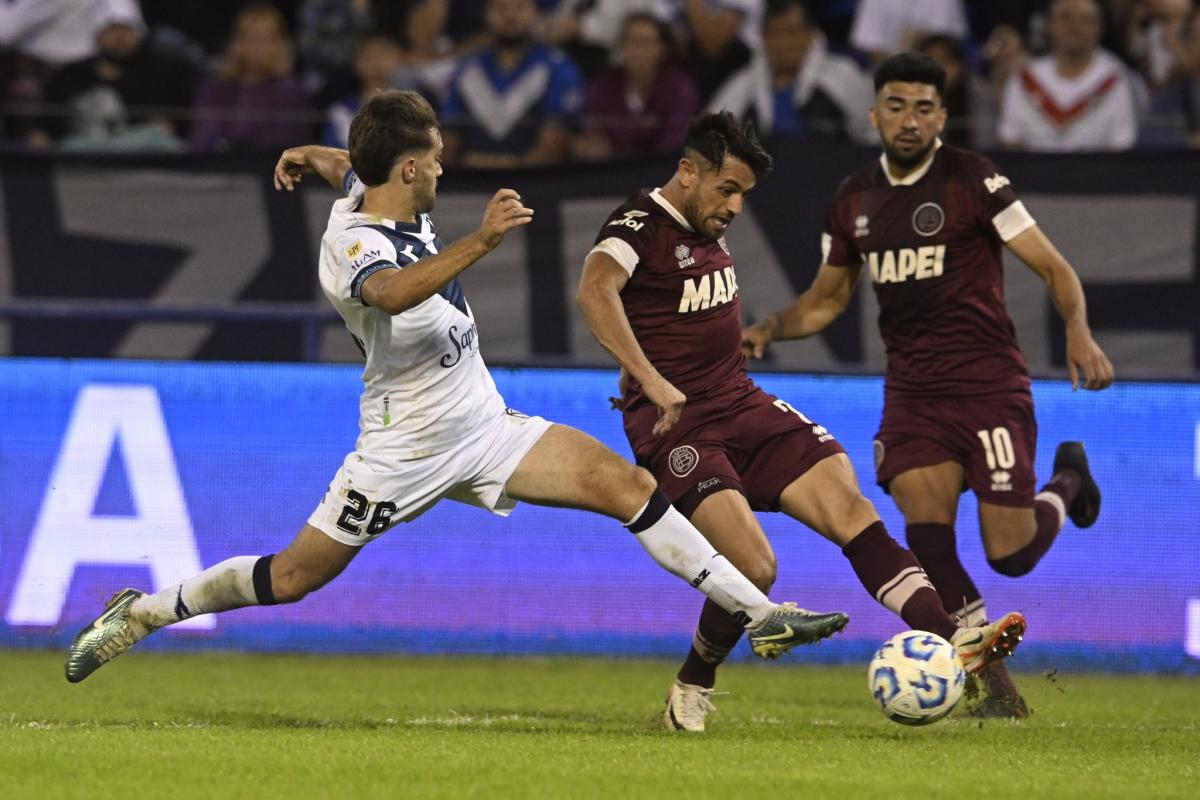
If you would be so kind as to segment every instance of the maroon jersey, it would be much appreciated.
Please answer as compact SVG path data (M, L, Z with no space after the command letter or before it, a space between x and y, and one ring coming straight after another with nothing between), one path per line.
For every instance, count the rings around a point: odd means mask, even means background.
M883 158L850 176L837 190L822 241L825 263L835 266L862 266L869 272L880 305L879 326L888 354L886 385L888 395L923 397L967 396L1029 390L1028 370L1004 301L1001 245L1035 224L1012 188L993 162L980 155L949 146L940 146L927 169L896 183L887 173Z
M642 190L617 209L604 224L596 239L596 248L614 258L631 275L620 296L633 333L653 366L689 399L701 399L735 391L749 383L740 343L741 321L738 288L731 257L723 238L716 241L694 231L657 190ZM624 399L627 410L645 401L640 386L631 385Z

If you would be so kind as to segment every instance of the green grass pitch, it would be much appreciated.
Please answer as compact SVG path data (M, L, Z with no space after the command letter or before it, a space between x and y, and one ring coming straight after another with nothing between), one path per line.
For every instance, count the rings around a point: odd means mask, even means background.
M65 683L60 653L0 652L0 798L363 798L374 797L581 798L955 798L1194 798L1200 795L1200 679L1026 674L1018 675L1035 715L1021 723L953 718L925 729L908 729L885 720L869 702L864 669L736 664L724 670L710 733L700 737L662 732L651 726L675 667L667 662L579 660L129 654L77 686Z

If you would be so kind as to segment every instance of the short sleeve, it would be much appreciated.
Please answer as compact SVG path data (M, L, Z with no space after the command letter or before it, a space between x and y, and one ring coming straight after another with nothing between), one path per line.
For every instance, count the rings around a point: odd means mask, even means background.
M969 178L972 190L981 205L983 219L989 221L1001 241L1008 242L1037 223L1020 200L1010 181L990 159L979 157Z
M849 267L861 264L863 258L852 236L849 235L840 218L844 212L845 203L840 193L835 198L833 204L828 213L825 228L821 238L822 264L841 267Z
M589 253L600 252L610 256L631 275L639 264L649 256L654 237L649 213L624 205L616 210L603 225L595 240L595 245Z
M338 273L338 283L342 300L361 300L362 284L371 276L385 269L397 269L417 261L410 248L405 251L398 252L395 246L383 233L368 227L354 227L341 232L332 242Z

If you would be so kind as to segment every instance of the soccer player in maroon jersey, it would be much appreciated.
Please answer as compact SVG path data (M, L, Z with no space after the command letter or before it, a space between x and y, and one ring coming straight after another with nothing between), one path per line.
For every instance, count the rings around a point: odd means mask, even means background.
M1024 630L1024 619L1014 612L989 625L958 629L916 558L890 537L871 503L861 494L852 465L834 435L785 401L763 392L747 377L742 347L738 280L724 234L741 210L745 196L770 169L771 160L752 131L727 113L703 115L690 124L675 175L661 188L637 192L606 220L585 263L577 300L594 335L621 365L624 426L638 463L652 471L669 500L744 574L766 591L776 579L776 558L752 510L783 511L840 545L862 583L879 602L902 617L911 628L934 632L952 641L969 672L981 669L989 660L1012 652ZM741 626L715 604L705 603L689 654L669 692L663 719L668 728L703 732L717 669L741 636Z
M1035 493L1036 427L1028 373L1003 296L1001 246L1005 246L1044 280L1066 325L1066 363L1073 386L1097 391L1112 384L1113 368L1089 331L1083 291L1074 270L1040 230L996 165L981 155L942 144L938 137L945 123L943 68L926 56L907 52L884 61L875 73L876 101L870 113L884 144L881 158L847 178L837 190L822 239L823 263L812 286L789 307L743 332L747 353L759 358L770 341L808 337L823 329L846 308L860 272L868 270L880 305L879 325L888 353L883 420L875 441L877 479L905 515L908 542L940 593L945 607L962 625L979 625L987 618L982 598L957 556L954 529L960 493L969 487L978 497L980 527L989 565L1006 577L1027 574L1047 552L1068 516L1081 529L1095 523L1101 500L1081 442L1063 442L1057 449L1052 480ZM987 699L975 709L980 715L1025 717L1029 712L999 660L982 672Z

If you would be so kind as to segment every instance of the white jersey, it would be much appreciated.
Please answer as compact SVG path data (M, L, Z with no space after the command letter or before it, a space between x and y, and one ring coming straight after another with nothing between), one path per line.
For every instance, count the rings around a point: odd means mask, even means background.
M1000 141L1034 151L1123 150L1131 148L1136 144L1138 116L1137 86L1130 72L1116 56L1099 48L1084 72L1071 80L1059 75L1052 55L1034 59L1024 68L1010 77L1004 92L998 126Z
M345 180L349 196L334 203L322 242L319 268L321 286L363 351L366 359L360 408L360 430L362 435L387 433L387 449L398 448L400 457L417 458L447 451L505 412L505 405L481 357L476 325L457 278L415 307L393 316L365 304L361 298L362 283L380 270L401 269L426 256L437 255L443 245L428 215L422 214L415 223L400 222L358 212L364 188L351 171Z

